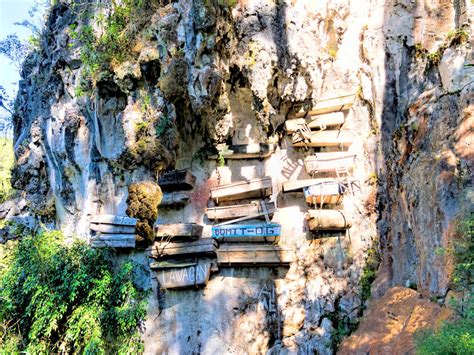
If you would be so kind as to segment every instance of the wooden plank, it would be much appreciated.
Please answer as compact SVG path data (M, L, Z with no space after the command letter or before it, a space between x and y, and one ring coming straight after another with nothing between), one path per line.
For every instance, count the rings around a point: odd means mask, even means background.
M238 265L257 266L287 266L293 259L293 251L290 249L284 248L274 245L258 245L252 244L248 245L240 244L221 244L217 252L217 258L219 266L234 266Z
M270 156L274 152L275 148L274 144L269 144L262 143L258 144L232 145L219 145L216 147L219 153L218 155L213 155L208 158L215 161L220 156L226 159L248 159L265 158Z
M273 242L277 240L281 233L281 227L279 224L272 223L268 224L251 224L241 225L237 224L218 226L212 226L212 238L220 240L224 242Z
M96 248L104 247L125 248L135 248L135 234L101 234L91 238L90 243L91 247Z
M161 288L166 289L177 289L190 287L203 286L208 282L210 276L211 266L211 262L202 263L202 262L196 265L180 268L162 269L155 272L156 275Z
M155 230L155 238L159 239L180 240L195 240L199 238L202 234L203 226L193 223L181 223L177 224L155 224L154 228Z
M206 238L191 242L179 243L155 242L151 247L147 248L147 255L153 258L158 258L172 256L184 256L204 254L215 254L217 247L217 242L212 238Z
M135 234L135 226L123 225L101 224L91 224L89 228L93 231L109 234Z
M259 213L263 212L261 204L257 201L253 201L247 204L241 204L225 206L215 207L206 208L206 214L209 220L223 220L237 218L245 216ZM275 209L275 204L272 202L264 202L270 215L274 213Z
M285 123L285 126L287 134L291 134L295 132L300 127L305 125L311 129L324 129L328 127L338 126L343 124L345 120L343 112L335 112L307 118L300 118L287 120Z
M317 131L311 132L309 141L303 141L296 132L293 136L293 146L297 147L301 147L305 146L310 147L324 147L341 146L345 147L350 146L353 142L353 132L346 130L336 131L338 130L324 130L322 131Z
M336 180L333 178L318 178L316 179L308 179L292 181L284 182L283 185L283 191L286 192L296 191L301 190L305 187L307 187L322 183L334 181Z
M165 173L158 178L158 183L163 191L188 190L193 189L195 184L196 179L194 175L187 169L181 170L176 170Z
M336 210L309 210L305 217L308 224L310 230L314 231L327 230L342 230L350 228L352 224L351 220L342 211Z
M124 225L135 226L137 222L137 219L126 216L121 216L109 214L105 214L101 215L97 215L92 217L90 221L91 223L96 224L103 224Z
M299 112L287 117L291 119L296 118L300 118L317 115L333 112L342 111L347 110L351 108L355 99L355 94L346 94L335 97L325 98L319 100L315 106L309 111L305 112Z
M189 201L190 197L189 193L185 191L176 191L174 192L168 192L163 194L163 196L162 200L159 205L160 207L173 206L183 206Z
M269 196L272 192L272 182L271 177L266 177L262 178L241 181L217 187L211 189L211 198L217 201L225 201L242 199L254 197L265 197Z
M314 174L320 172L334 172L339 169L352 169L354 166L354 162L356 155L352 153L346 152L321 152L311 156L309 156L304 159L304 163L306 170L309 174Z

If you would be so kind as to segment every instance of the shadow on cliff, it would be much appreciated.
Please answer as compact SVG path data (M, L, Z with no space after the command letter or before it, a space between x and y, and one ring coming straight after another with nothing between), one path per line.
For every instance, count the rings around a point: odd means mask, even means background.
M467 100L459 100L464 90L473 90L466 87L450 93L443 85L438 64L428 57L428 53L438 53L441 62L444 50L439 42L435 45L436 52L423 47L432 45L435 40L419 34L430 26L441 31L454 18L454 30L459 30L466 12L465 3L458 1L448 5L443 1L430 7L422 9L428 13L414 21L412 30L401 29L393 26L401 16L414 16L410 11L422 11L418 9L404 9L388 6L385 10L383 31L385 48L385 84L383 90L379 149L381 159L376 157L379 185L376 198L379 215L378 224L382 262L374 288L378 298L389 288L395 285L415 287L426 296L444 297L449 289L449 260L441 255L436 255L435 250L448 247L453 222L464 207L470 208L463 195L470 184L461 174L472 169L472 157L467 157L458 148L466 137L458 128L468 116L462 109L473 105ZM436 16L428 19L431 10ZM447 34L438 33L447 38Z

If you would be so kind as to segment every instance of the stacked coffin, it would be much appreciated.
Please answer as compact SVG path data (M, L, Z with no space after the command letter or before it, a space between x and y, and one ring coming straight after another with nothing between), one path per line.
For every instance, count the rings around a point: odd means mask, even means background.
M162 288L171 289L202 286L206 284L209 279L211 271L215 269L215 260L216 256L217 242L211 238L201 238L203 229L203 226L192 223L180 223L176 224L155 224L155 241L151 247L146 250L151 260L150 267L155 273Z
M172 207L183 206L188 202L190 197L189 190L193 189L195 184L196 178L189 170L184 169L182 170L176 170L165 173L158 178L158 183L163 193L163 197L159 207Z
M211 198L215 206L206 209L206 214L209 219L219 223L212 226L212 238L220 242L217 252L219 265L285 265L290 262L291 256L289 251L274 244L278 239L281 233L281 226L270 221L276 209L274 203L268 200L272 193L272 181L270 177L264 177L255 179L241 181L221 186L211 189ZM264 223L258 219L265 219Z
M331 205L338 205L347 191L352 192L357 181L351 178L356 155L348 151L353 141L352 132L341 128L345 121L344 111L352 107L355 95L339 95L341 96L320 100L313 109L307 112L298 113L290 117L285 124L287 133L292 135L292 142L294 146L314 147L321 151L316 152L304 158L304 165L307 172L312 178L298 181L290 181L283 184L283 192L302 190L307 204L320 208L316 210L310 210L306 217L310 230L319 232L345 230L351 227L351 223L341 210L325 209ZM337 147L340 151L334 151Z
M275 152L275 144L259 143L254 144L240 144L230 145L220 144L216 146L217 153L208 157L212 160L225 159L263 159L268 157Z
M97 215L92 218L90 222L90 227L92 234L90 242L91 246L95 248L102 247L127 248L135 248L135 228L137 221L137 219L125 216L120 216L108 214L103 215Z

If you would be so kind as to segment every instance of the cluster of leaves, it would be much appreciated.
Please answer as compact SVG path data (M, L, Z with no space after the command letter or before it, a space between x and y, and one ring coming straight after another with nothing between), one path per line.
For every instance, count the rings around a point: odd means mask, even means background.
M106 67L112 63L119 63L123 62L130 51L130 46L134 38L134 30L128 23L136 23L135 18L144 5L143 0L124 0L122 1L112 1L109 8L105 8L96 16L94 25L88 24L91 13L86 9L76 8L75 2L71 4L72 8L80 14L80 18L84 25L72 24L69 28L69 36L73 41L68 45L71 47L78 45L80 49L80 57L84 67L84 75L81 86L76 92L80 97L88 88L87 82L97 76L100 69Z
M0 353L16 353L23 351L30 353L86 353L91 354L116 353L137 353L143 351L143 346L138 333L138 328L146 314L146 291L141 288L136 281L134 270L137 266L129 262L124 262L117 270L111 262L111 251L92 249L83 242L75 241L66 245L61 233L57 231L43 231L33 235L24 235L20 241L1 250L3 262L0 266Z
M0 137L0 203L1 203L8 199L12 195L13 191L11 184L11 170L14 164L14 158L13 143L11 139L3 137Z
M359 282L362 302L363 302L369 299L371 294L371 286L376 277L377 269L380 263L380 256L378 251L375 246L369 249L367 253L366 262L365 267L363 268L361 277Z
M421 354L474 354L474 252L474 212L471 215L461 220L458 225L458 231L454 246L447 252L452 253L455 260L455 266L453 276L453 287L463 295L460 300L453 302L452 306L456 311L458 318L454 321L444 322L439 330L435 331L431 329L420 332L416 337L416 353Z
M469 33L464 29L456 29L447 33L446 39L442 45L435 51L428 54L427 57L428 61L433 65L438 65L441 60L445 50L451 46L456 45L467 42L469 39ZM420 51L418 46L417 51Z

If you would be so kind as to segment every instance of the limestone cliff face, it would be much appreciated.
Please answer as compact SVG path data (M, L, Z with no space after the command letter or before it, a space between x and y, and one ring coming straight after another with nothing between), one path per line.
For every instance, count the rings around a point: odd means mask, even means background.
M257 0L237 1L147 1L125 60L102 67L86 92L80 92L86 69L80 45L70 34L87 25L77 8L62 0L53 6L40 50L30 56L25 64L16 105L15 130L16 167L14 185L26 196L29 210L68 232L88 237L88 216L103 213L125 214L128 186L133 182L155 180L164 169L191 167L198 180L192 204L180 212L159 212L162 221L189 221L211 225L202 217L212 183L272 174L281 209L276 218L283 226L283 243L298 250L289 269L225 269L203 290L164 292L156 291L150 299L150 309L144 336L147 352L256 352L298 350L303 353L331 353L334 336L357 321L363 310L359 280L371 242L380 238L383 260L375 290L377 296L393 285L416 284L423 294L444 296L449 288L449 270L444 259L433 251L448 244L457 218L472 207L472 125L473 73L471 44L460 29L470 30L469 1L361 1L337 0L315 1L277 1ZM343 202L355 222L350 236L340 243L328 239L310 243L302 220L306 207L299 197L280 195L282 181L307 177L302 170L303 152L291 148L282 126L289 112L310 107L321 98L343 92L357 92L357 100L345 120L356 137L353 148L357 153L355 176L361 181L361 190ZM239 143L278 142L278 153L268 162L230 163L224 169L200 159L207 148L221 142ZM427 56L443 45L439 59ZM100 14L100 8L87 5L91 14ZM457 29L456 35L447 40L448 32ZM144 260L140 251L133 257Z

